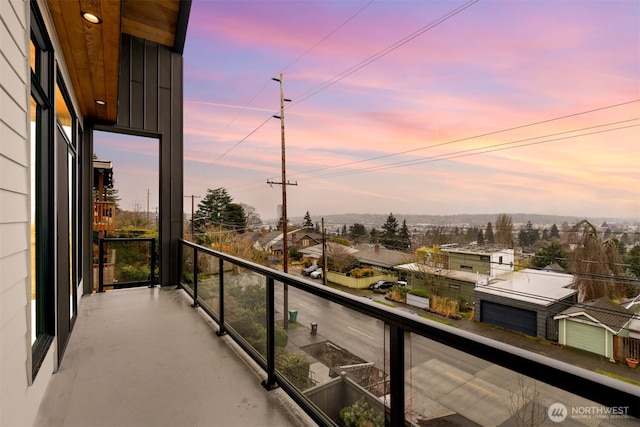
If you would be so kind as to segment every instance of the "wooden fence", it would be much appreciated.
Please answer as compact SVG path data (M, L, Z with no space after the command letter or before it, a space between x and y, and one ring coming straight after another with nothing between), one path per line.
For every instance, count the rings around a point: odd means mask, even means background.
M626 337L614 336L614 356L616 360L623 361L627 358L633 358L640 361L640 339Z

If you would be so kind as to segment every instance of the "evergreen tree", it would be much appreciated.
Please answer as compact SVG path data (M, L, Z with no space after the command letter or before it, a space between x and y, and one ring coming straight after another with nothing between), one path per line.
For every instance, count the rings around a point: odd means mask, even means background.
M359 223L354 223L353 225L349 226L349 233L348 235L351 240L357 243L360 243L367 235L366 227L363 224Z
M558 228L556 224L553 224L550 231L549 238L552 239L560 239L560 233Z
M480 229L477 235L477 244L479 245L483 245L485 244L485 240L482 229L481 231Z
M406 250L410 249L411 245L411 240L409 231L406 223L406 219L404 219L402 225L398 234L398 249L402 250Z
M564 249L562 245L559 241L554 241L545 247L538 250L535 254L533 261L534 267L543 268L554 263L559 264L562 268L567 269L568 265L568 253Z
M314 227L309 211L307 209L303 222L303 228L307 230L312 230Z
M226 214L226 225L222 228L227 228L235 231L239 233L243 233L246 229L247 225L247 219L243 207L239 204L233 203L229 203Z
M398 229L398 223L396 218L390 213L385 223L382 227L381 243L388 248L393 248L397 247L398 243L397 239Z
M489 244L494 244L495 242L494 236L493 229L491 222L488 222L486 229L485 237L485 241Z
M195 228L200 232L203 232L205 228L212 226L218 226L224 228L228 228L230 211L229 206L232 202L232 198L224 188L208 189L207 194L200 203L193 219ZM235 229L235 224L230 227Z
M341 236L346 237L347 235L347 228L346 224L343 224L341 231Z
M374 227L373 227L370 232L369 235L369 239L370 243L379 243L381 237L381 233Z

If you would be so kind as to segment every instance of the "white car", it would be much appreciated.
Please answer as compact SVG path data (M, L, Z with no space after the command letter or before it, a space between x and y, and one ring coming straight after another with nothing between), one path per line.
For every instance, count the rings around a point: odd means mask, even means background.
M318 279L322 278L322 270L317 270L310 273L310 278L314 279Z

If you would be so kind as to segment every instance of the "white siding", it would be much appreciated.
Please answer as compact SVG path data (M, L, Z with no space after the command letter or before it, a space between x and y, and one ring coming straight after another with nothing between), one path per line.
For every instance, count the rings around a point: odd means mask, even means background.
M53 370L53 350L46 357L34 384L29 384L31 359L30 318L30 244L29 127L30 69L28 60L30 36L29 32L30 4L28 0L0 0L0 311L0 426L26 426L31 425Z

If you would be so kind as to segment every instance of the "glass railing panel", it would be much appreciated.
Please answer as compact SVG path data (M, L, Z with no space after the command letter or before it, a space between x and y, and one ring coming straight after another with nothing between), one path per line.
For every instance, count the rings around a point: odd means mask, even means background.
M496 425L523 426L556 425L565 421L573 425L597 425L601 422L606 422L610 425L634 425L638 420L627 415L628 408L616 407L607 407L465 353L416 334L407 334L405 341L405 419L415 425Z
M324 413L339 425L357 425L344 423L346 419L359 419L366 423L360 425L383 426L385 386L388 379L388 363L384 349L388 343L383 322L379 321L353 310L289 286L288 294L290 318L286 347L276 350L276 369ZM282 307L282 287L276 287L275 300L278 307ZM277 325L281 322L277 317Z
M219 258L204 252L198 252L198 299L200 304L205 306L217 315L219 315L220 275Z
M132 239L106 239L101 243L104 245L103 252L103 282L106 289L121 287L125 287L129 284L140 283L151 283L151 267L152 245L150 239L142 239L138 240ZM156 278L158 273L158 269L156 264L155 272Z
M182 272L181 283L183 287L189 290L192 295L193 293L195 274L195 270L194 259L195 249L182 244Z
M260 354L265 358L267 345L266 324L267 303L266 298L266 280L264 276L250 271L225 261L224 266L224 286L225 318L226 323Z

